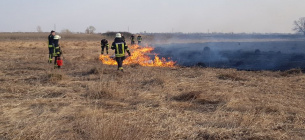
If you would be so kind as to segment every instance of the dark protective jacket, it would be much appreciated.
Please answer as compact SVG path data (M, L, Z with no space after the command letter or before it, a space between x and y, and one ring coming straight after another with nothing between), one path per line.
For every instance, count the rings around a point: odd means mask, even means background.
M138 36L137 39L138 41L142 41L142 37L140 36Z
M118 57L123 57L125 56L125 52L126 50L129 56L130 54L127 44L120 38L115 38L114 42L112 44L111 49L114 50L115 50L115 56Z
M135 37L133 34L130 38L132 42L133 40L134 42Z
M48 37L48 47L53 47L54 43L54 37L51 33Z
M59 43L59 40L55 40L55 38L53 42L54 42L54 51L55 49L54 53L55 52L54 56L60 56L61 54L61 52L60 47L58 41Z
M104 39L102 40L101 41L101 46L108 46L108 40Z
M125 43L125 37L123 36L121 38Z

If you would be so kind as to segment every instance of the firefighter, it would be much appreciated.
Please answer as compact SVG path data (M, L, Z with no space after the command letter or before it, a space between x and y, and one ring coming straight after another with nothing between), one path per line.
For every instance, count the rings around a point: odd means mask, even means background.
M139 34L137 38L138 44L139 45L140 45L142 40L141 34L140 36Z
M51 63L52 63L52 61L54 50L54 41L55 31L52 30L49 36L48 37L48 42L49 54L49 58L48 62Z
M126 43L125 44L125 40L124 42L120 33L118 33L117 32L116 37L113 43L112 44L111 49L114 50L115 50L115 58L118 64L118 70L124 71L123 70L123 61L125 58L125 51L127 51L128 55L131 56L131 54Z
M131 45L135 44L135 36L133 35L132 34L130 38L131 40Z
M108 55L108 50L109 46L108 41L109 40L103 39L101 41L101 47L102 51L101 49L101 54L104 54L104 50L106 47L106 52Z
M60 60L60 57L62 53L59 43L59 39L60 39L62 38L58 35L55 35L54 38L54 51L53 56L55 57L54 66L54 70L56 68L60 68L60 66L58 66L57 61L58 60Z

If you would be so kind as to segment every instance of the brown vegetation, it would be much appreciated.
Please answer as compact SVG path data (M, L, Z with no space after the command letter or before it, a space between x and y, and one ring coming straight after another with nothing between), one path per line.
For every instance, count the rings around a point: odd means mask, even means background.
M138 139L305 139L305 76L301 71L295 70L283 72L275 72L263 71L259 72L239 71L232 69L195 68L169 68L143 67L135 65L125 67L124 73L116 71L116 66L103 65L98 59L100 51L99 40L91 41L67 40L63 37L62 42L64 54L64 65L61 70L53 69L53 65L47 63L47 46L46 41L1 39L0 46L0 61L2 65L0 69L0 139L96 139L127 139L131 140Z

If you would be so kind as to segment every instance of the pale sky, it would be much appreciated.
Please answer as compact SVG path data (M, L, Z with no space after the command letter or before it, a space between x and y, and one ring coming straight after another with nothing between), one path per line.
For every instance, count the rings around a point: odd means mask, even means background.
M187 33L192 32L229 32L233 32L237 33L242 32L250 33L254 32L261 33L292 33L293 21L301 17L305 17L305 0L0 0L0 32L35 32L37 26L41 26L43 31L48 32L54 28L54 24L56 24L56 31L60 31L63 29L68 29L74 32L84 32L87 26L93 25L97 29L96 32L117 31L129 31L134 33L141 32L172 32L170 31Z

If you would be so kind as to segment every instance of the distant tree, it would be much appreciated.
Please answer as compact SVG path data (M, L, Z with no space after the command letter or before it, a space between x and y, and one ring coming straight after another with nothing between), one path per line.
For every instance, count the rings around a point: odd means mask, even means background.
M62 32L61 33L67 34L71 34L72 32L68 29L64 29L60 31Z
M41 28L41 26L37 26L36 28L37 32L43 32Z
M303 33L301 34L305 35L305 17L303 17L299 18L299 19L294 21L294 26L293 30L297 32L298 33Z
M85 33L89 34L93 34L96 29L94 26L90 26L86 28L88 29L85 30Z

